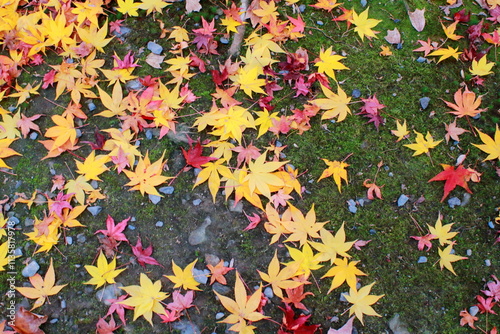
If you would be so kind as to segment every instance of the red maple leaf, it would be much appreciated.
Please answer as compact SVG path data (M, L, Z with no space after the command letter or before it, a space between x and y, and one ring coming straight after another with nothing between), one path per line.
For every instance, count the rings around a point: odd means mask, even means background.
M253 215L251 216L247 215L244 211L244 214L249 221L250 223L244 229L244 231L250 230L256 228L257 225L261 222L261 218L257 213L253 213Z
M123 220L119 223L115 225L114 220L109 214L106 220L106 225L107 229L105 230L99 230L94 233L94 234L101 233L105 235L107 237L116 241L124 241L128 243L129 242L126 236L122 233L126 227L128 222L131 218L132 217L129 217Z
M455 167L450 165L444 164L440 165L445 169L427 182L436 181L445 181L444 190L444 194L441 200L442 203L448 195L457 185L465 189L469 193L473 193L469 188L467 183L473 173L469 170L460 165L455 169Z
M65 208L72 209L70 202L74 194L75 193L65 194L63 192L59 192L55 199L49 199L48 203L49 209L49 213L55 213L57 216L62 217L62 210Z
M282 321L281 327L278 333L288 333L285 331L292 331L293 334L311 334L316 332L320 325L306 325L306 323L312 315L311 314L307 315L301 314L295 318L295 313L291 307L291 306L285 303L285 309L280 307L284 314Z
M297 309L308 310L305 306L301 301L308 295L315 295L311 292L308 292L304 293L304 285L301 285L297 287L292 289L287 288L286 291L287 296L282 299L284 303L291 304Z
M139 264L143 267L145 267L145 264L157 265L161 266L161 265L157 260L152 257L151 258L152 251L153 253L153 248L151 244L147 248L143 249L142 244L140 237L138 237L137 243L135 246L131 246L133 252L136 257Z
M126 299L130 295L126 294L121 296L116 299L107 299L106 301L110 303L112 303L111 304L106 315L107 316L111 315L114 313L116 313L123 324L125 326L126 326L125 311L123 310L128 309L135 309L131 306L129 306L124 304L120 304L120 302Z
M438 238L434 235L432 234L428 234L424 236L412 236L410 237L418 241L418 249L423 251L424 247L427 247L427 250L425 251L429 251L432 246L431 240Z
M479 303L477 305L479 309L481 314L484 313L498 314L492 309L495 306L496 302L494 302L492 297L486 298L486 299L483 297L478 295L476 297Z
M384 123L384 119L381 117L380 112L385 106L385 105L379 103L379 102L375 94L371 97L366 99L360 99L365 104L359 109L362 111L357 114L362 115L369 119L368 123L373 123L378 130L379 126Z
M182 147L181 149L184 157L186 161L186 165L189 165L195 168L202 168L201 166L204 164L214 160L217 160L217 158L213 157L206 156L202 156L202 152L203 148L201 145L200 141L198 140L196 145L193 147L190 143L190 147L186 152Z
M105 318L99 318L99 319L96 325L96 333L99 334L113 334L113 332L121 326L116 326L115 320L111 317L108 323L107 321L106 323Z

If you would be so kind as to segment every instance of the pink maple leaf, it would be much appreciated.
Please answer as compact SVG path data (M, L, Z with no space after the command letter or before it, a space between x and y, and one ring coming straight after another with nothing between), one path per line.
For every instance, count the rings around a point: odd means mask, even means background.
M364 104L360 109L362 111L357 114L367 117L369 119L368 123L373 123L378 130L380 125L384 123L384 119L381 117L380 113L383 108L385 108L385 105L379 103L378 99L377 99L375 93L372 97L365 99L361 99Z
M356 240L353 245L355 249L360 250L362 249L360 248L365 246L370 242L372 241L370 240Z
M162 319L162 323L168 323L173 322L179 319L180 317L180 315L175 311L173 311L165 310L165 314L159 314L160 318Z
M139 264L143 267L145 267L145 264L157 265L161 266L161 265L157 260L152 257L151 258L152 251L153 253L153 248L151 244L147 248L143 249L140 237L138 237L137 243L135 246L131 246L133 252L136 257Z
M124 241L128 243L129 242L126 236L122 233L126 227L128 222L129 221L131 217L129 217L123 220L119 223L115 225L114 220L109 214L106 220L106 225L107 229L105 230L99 230L94 233L94 234L101 233L105 235L107 237L116 241Z
M289 199L292 199L293 197L287 194L282 190L284 189L279 189L278 192L271 196L271 201L276 209L280 205L284 207L288 204L287 203L286 201Z
M246 217L249 221L250 223L244 229L244 231L250 230L256 228L259 223L261 222L261 218L257 213L253 213L253 215L251 216L247 215L244 211L244 213Z
M111 303L111 304L105 317L110 316L114 313L116 313L123 324L125 327L126 325L126 321L124 311L126 309L132 310L133 308L134 307L123 304L118 303L124 300L128 297L128 294L120 296L116 299L107 299L106 301Z
M246 148L242 146L241 145L231 149L232 151L237 152L238 152L237 159L237 169L244 161L247 165L251 160L252 159L256 159L261 155L260 153L260 149L255 146L251 143Z
M432 245L431 240L438 238L434 235L432 234L428 234L424 236L412 236L410 237L418 241L418 249L423 251L424 247L427 247L426 251L428 251L431 249Z
M476 298L477 299L479 303L477 305L479 309L481 314L484 313L498 314L492 309L495 305L497 303L492 300L494 299L490 297L485 299L484 297L478 295Z
M167 308L172 311L174 311L178 314L184 310L194 306L192 303L193 301L194 295L194 291L192 290L187 291L185 295L182 295L179 290L174 290L172 295L173 301L173 302L167 304Z
M96 333L99 334L113 334L115 330L122 326L116 326L115 320L111 317L108 323L107 321L106 323L105 318L99 318L99 319L96 325Z
M57 216L62 217L62 210L65 208L72 209L72 205L70 203L71 200L74 194L75 193L65 194L63 192L59 192L57 196L53 200L49 200L48 207L49 205L49 213L55 213Z
M119 34L121 33L121 27L123 26L122 23L125 20L121 19L123 20L119 20L111 21L109 23L109 32L111 35L114 31L115 32Z
M492 276L495 281L490 281L486 284L487 290L482 290L482 291L485 295L489 297L493 297L495 301L499 301L500 299L500 282L496 276L492 274Z

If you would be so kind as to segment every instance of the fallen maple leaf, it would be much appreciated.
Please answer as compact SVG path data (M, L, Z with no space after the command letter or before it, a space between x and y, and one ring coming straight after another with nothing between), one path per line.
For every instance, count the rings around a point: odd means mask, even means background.
M371 30L379 23L383 21L369 18L368 17L369 6L367 9L358 15L353 9L352 17L349 21L356 26L354 29L355 33L356 31L362 40L363 40L366 35L370 40L372 36L376 38L376 36L378 32Z
M378 186L374 183L370 183L371 180L370 179L366 179L363 183L363 187L364 185L367 189L368 187L367 194L367 198L370 200L374 200L375 198L376 197L380 199L382 199L381 190L380 188L384 186L383 185L380 187Z
M275 295L283 299L282 289L291 289L296 288L303 283L296 281L290 279L295 276L296 276L297 266L287 266L280 270L280 266L279 261L277 257L277 253L276 249L274 255L269 264L268 269L268 273L265 273L258 270L258 272L263 281L267 282L270 284Z
M458 142L460 140L458 136L466 132L471 132L469 131L459 127L457 127L456 122L456 118L454 121L449 124L444 123L445 127L446 132L447 131L445 135L446 143L448 143L450 138Z
M173 302L167 304L167 308L172 311L174 311L178 314L184 310L193 307L194 305L192 304L194 296L194 291L192 290L187 291L183 296L179 290L174 290L172 296Z
M285 289L287 296L282 298L282 302L289 304L293 304L294 307L298 309L307 310L305 306L301 301L308 295L315 295L311 292L305 292L304 294L304 286L306 284L302 284L295 288L289 289L290 288Z
M426 22L425 17L425 8L423 9L416 9L414 12L408 11L408 15L411 23L414 28L419 32L423 31L425 27Z
M475 329L474 322L478 320L478 317L473 316L466 310L462 310L461 312L460 310L460 315L461 319L460 320L460 326L469 325L470 328Z
M454 246L451 244L442 250L440 248L438 251L440 257L439 264L442 271L443 267L447 269L453 273L455 275L457 275L454 270L451 263L454 262L461 260L467 259L467 257L463 257L461 256L455 255L452 248Z
M353 322L355 318L353 317L351 317L342 327L336 330L331 328L329 330L327 333L328 334L352 334L353 330Z
M41 275L37 273L29 278L30 282L33 287L16 287L16 290L24 296L31 299L36 299L36 300L31 310L41 306L45 303L45 300L48 300L48 296L57 294L61 289L68 284L60 285L55 286L55 275L54 271L52 258L51 257L49 268L48 268L44 278L42 279Z
M121 327L121 325L117 326L115 321L111 315L110 318L109 322L106 322L105 317L100 317L96 325L96 333L99 334L113 334L114 331L120 327Z
M209 269L211 273L210 280L210 284L212 284L216 281L226 286L227 282L224 276L225 274L234 269L234 268L230 267L226 267L223 260L221 260L218 264L214 266L210 264L207 264L207 268Z
M322 174L318 180L318 182L322 179L327 177L332 176L334 180L337 185L339 192L341 192L341 183L342 179L348 182L347 176L347 172L346 168L350 165L342 161L341 162L337 161L330 161L327 159L322 159L328 166L329 167L325 170L324 170Z
M107 261L104 253L100 252L97 262L97 266L85 265L85 268L92 277L89 281L84 283L85 284L96 285L96 289L105 284L105 283L114 284L115 282L114 278L126 269L116 269L116 256L109 264Z
M459 165L455 170L455 167L451 165L441 164L441 165L444 170L429 180L428 182L437 181L445 181L444 192L441 202L443 202L448 195L457 185L465 189L468 193L472 193L467 184L469 180L472 173L469 169L464 168L463 165Z
M396 28L392 29L394 30L387 30L387 35L384 37L387 42L391 44L400 44L401 42L401 35L398 29Z
M147 248L143 249L140 237L138 237L137 242L135 246L131 246L133 252L136 257L139 264L144 268L145 268L145 264L157 265L161 266L161 265L157 260L152 257L151 256L151 255L153 251L153 247L151 243Z
M431 226L427 224L428 227L431 234L435 236L435 238L439 239L439 242L441 246L448 244L452 245L455 242L449 241L459 233L455 232L450 232L450 230L453 225L453 223L447 224L443 226L442 223L442 216L440 213L434 227Z
M193 275L192 271L197 261L197 259L187 265L185 269L180 268L179 266L175 264L174 260L172 260L172 268L175 275L163 275L175 284L174 288L182 287L183 289L190 290L201 290L197 287L200 283L196 281Z
M349 293L344 295L346 300L353 305L349 308L349 315L355 314L355 315L364 325L363 318L363 314L381 317L371 306L385 295L380 295L376 296L370 294L371 289L375 283L375 281L369 285L363 287L358 290L354 287L355 288L351 287Z
M403 139L407 138L409 134L409 132L407 129L406 119L401 125L399 121L396 121L397 130L391 130L391 133L396 136L398 137L398 138L396 142L398 142Z
M348 284L351 289L356 288L357 276L365 276L367 275L355 266L361 261L353 261L349 262L347 258L342 259L338 258L334 262L335 266L329 269L321 278L330 277L334 276L332 282L327 294L341 285L345 282Z
M500 159L500 133L499 128L497 123L496 125L496 130L494 135L494 139L482 132L476 129L478 133L480 138L484 144L472 144L484 152L489 154L483 161L491 160L496 159Z
M415 151L413 154L414 157L423 153L428 153L430 149L435 147L443 140L435 141L434 140L432 136L428 131L424 140L424 138L422 134L416 131L413 132L417 135L416 140L415 138L416 143L410 144L405 144L404 146L409 148Z
M428 234L424 236L409 236L412 238L418 241L418 249L423 251L424 247L427 247L426 251L428 251L431 249L432 245L431 240L435 239L438 237L432 234Z
M467 86L462 94L462 89L459 89L454 95L454 99L456 104L443 100L449 108L455 109L449 113L453 114L460 118L466 116L475 117L487 109L477 109L481 103L481 97L475 98L476 96L474 92L468 90Z
M15 316L14 325L11 326L17 333L22 334L45 334L45 332L38 327L47 321L48 317L47 315L42 316L31 312L25 309L22 306L16 311Z

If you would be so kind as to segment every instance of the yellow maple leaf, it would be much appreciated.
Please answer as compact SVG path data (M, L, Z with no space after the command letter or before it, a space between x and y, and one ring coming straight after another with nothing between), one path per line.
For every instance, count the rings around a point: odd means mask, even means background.
M331 161L327 159L322 159L328 166L328 168L324 170L322 174L318 180L318 183L322 179L327 177L332 176L334 180L337 185L339 192L341 192L342 179L348 182L347 172L346 168L350 165L342 161Z
M305 243L302 248L302 250L287 246L286 246L293 261L287 263L286 266L294 266L298 265L296 276L304 275L305 278L308 278L313 270L319 269L324 266L320 264L319 254L315 254L309 244Z
M174 26L173 28L172 26L172 31L169 36L168 39L174 39L176 43L180 43L184 41L189 41L188 31L185 29L179 26Z
M247 109L240 106L235 105L228 108L223 108L219 109L219 115L214 120L213 124L214 130L210 134L220 137L221 140L226 140L232 138L241 143L242 135L247 128L255 128L255 122L252 115Z
M273 290L274 294L283 299L283 294L282 289L292 289L297 287L303 284L302 282L294 281L290 279L296 275L297 269L293 266L288 266L280 270L280 266L279 261L277 257L277 251L275 251L274 255L268 266L268 272L266 273L258 271L260 276L264 281L269 283Z
M321 242L310 242L311 246L313 246L319 253L318 257L321 262L328 261L333 264L338 255L344 257L348 258L351 256L346 252L349 251L354 243L354 241L348 242L344 241L346 237L344 227L344 222L341 226L334 237L331 232L323 228L320 231Z
M458 56L463 52L458 52L458 47L454 49L450 46L449 45L447 49L443 48L440 48L428 54L428 56L440 56L438 63L450 57L452 57L458 60Z
M289 161L281 161L283 162L276 161L270 162L266 162L266 151L254 161L250 161L248 164L249 173L248 174L243 181L248 181L249 183L250 192L253 193L256 189L261 194L271 200L270 186L284 187L284 183L282 179L271 172L276 170L287 163Z
M214 291L217 296L226 310L228 310L231 314L221 321L222 323L233 324L229 329L229 330L241 333L250 334L254 333L253 326L247 326L247 321L254 322L267 318L269 318L256 310L259 307L262 294L262 285L250 296L247 296L244 284L238 272L236 272L236 278L234 291L235 295L235 299L234 300L228 297L222 295L215 291Z
M447 269L455 275L457 275L454 270L451 262L455 262L461 260L467 259L467 257L459 256L454 254L452 247L453 247L453 244L449 244L444 250L438 249L438 253L440 257L439 264L442 271L443 267Z
M24 233L31 240L41 247L35 252L35 254L43 251L48 252L53 246L57 244L61 233L58 233L58 226L52 224L48 225L45 229L41 230L42 224L35 216L34 232Z
M2 122L0 122L0 139L6 138L9 139L21 138L21 133L18 129L17 125L21 118L20 112L19 112L13 115L7 114L7 113L2 115Z
M82 41L86 43L94 46L100 52L104 53L104 47L111 41L113 37L109 38L106 38L108 31L108 22L107 19L99 30L98 26L91 25L89 29L81 28L77 27L78 34ZM120 0L117 1L120 3Z
M32 96L30 95L39 95L38 91L39 87L40 89L41 83L37 85L34 87L29 83L24 87L22 87L16 82L15 90L18 92L14 93L13 93L8 96L11 97L18 97L17 107L18 106L24 102Z
M355 25L354 31L357 32L361 39L364 40L364 35L368 38L375 37L377 32L372 30L377 24L381 22L381 20L379 20L368 18L369 6L367 9L358 15L353 9L352 18L348 21Z
M403 124L400 124L400 123L397 119L396 123L397 129L395 130L391 130L391 132L393 135L398 137L397 142L405 138L409 135L409 130L408 132L407 127L406 120L404 120Z
M98 19L99 15L104 13L102 6L96 4L96 1L88 0L84 2L72 2L75 8L70 11L77 16L77 21L79 25L82 25L87 18L93 25L98 26Z
M264 1L260 1L259 4L259 8L252 11L253 14L260 18L260 22L261 24L265 24L269 23L272 19L276 20L278 16L277 8L275 2L272 0L268 2Z
M234 192L235 196L234 205L236 206L239 201L244 198L250 203L256 207L262 209L263 207L258 192L251 192L249 186L249 181L244 181L248 173L246 167L244 168L234 170L232 178L223 177L221 182L225 182L225 189L226 201L229 197Z
M376 316L381 317L371 306L385 295L370 295L371 289L375 282L371 284L363 287L358 290L354 287L350 288L349 294L344 295L346 300L353 305L349 308L349 317L353 314L364 324L363 319L363 314L371 316Z
M446 104L446 105L455 110L448 113L453 114L460 118L466 116L475 117L487 109L478 109L481 103L481 97L476 98L476 96L474 92L468 90L468 86L463 93L461 88L455 92L454 97L456 104L443 100Z
M282 214L278 213L278 211L272 206L270 202L266 206L265 212L267 220L264 224L264 227L268 233L273 235L271 239L270 244L277 242L282 235L292 233L286 227L287 223L291 220L291 211L289 208Z
M4 161L3 159L9 157L16 155L22 155L11 148L8 147L18 138L14 139L10 139L4 138L6 139L0 139L0 168L5 168L12 169L12 167L8 166Z
M326 111L321 115L321 120L327 119L331 119L337 117L337 122L340 122L344 120L348 114L351 114L351 112L348 105L351 100L342 89L338 85L338 94L333 92L325 86L321 85L321 88L326 98L322 98L309 101L309 103L313 103L321 109Z
M148 15L152 13L153 12L157 12L161 14L162 14L162 9L172 4L168 2L163 0L141 0L141 2L138 7L139 9L146 10L146 15Z
M73 193L77 201L81 204L85 204L85 196L87 192L90 192L94 190L94 189L87 181L84 175L79 175L76 179L72 179L67 181L64 187L64 188L68 194Z
M383 45L380 47L382 51L379 52L379 55L384 56L392 56L393 54L391 50L390 51L390 47Z
M117 8L118 11L123 14L127 14L133 17L138 16L138 11L140 4L141 3L137 3L133 1L135 0L117 0L118 7Z
M259 116L255 121L255 125L260 127L259 128L258 134L257 138L261 137L264 134L269 130L269 128L273 126L273 120L279 120L278 113L279 112L274 112L270 114L269 114L268 110L264 108L264 110L262 111L256 111L255 113Z
M61 289L68 284L60 285L55 285L55 274L53 266L53 261L51 257L49 267L43 279L42 279L41 275L37 273L33 276L29 277L30 282L33 287L16 287L16 290L24 296L30 299L36 299L35 303L31 309L32 310L43 305L49 296L57 294Z
M261 73L260 69L255 66L249 68L245 67L239 68L238 73L230 77L233 82L239 85L239 86L246 94L252 98L252 91L260 94L266 94L264 90L261 87L265 85L265 79L259 79L258 77Z
M476 129L480 137L484 144L472 144L484 152L489 154L483 161L491 160L496 159L500 159L500 133L499 128L497 123L496 128L494 136L494 139L488 135Z
M292 219L284 224L287 230L291 232L288 238L284 241L287 242L299 241L301 246L308 242L308 238L319 238L320 236L318 233L323 227L327 222L321 222L323 223L316 222L315 205L314 207L314 203L308 213L304 216L300 210L293 206L294 205L289 204L289 209L291 213L291 217Z
M143 196L145 193L162 197L158 192L155 187L172 178L161 175L162 170L165 163L163 161L164 151L160 159L153 163L150 162L147 151L144 159L140 158L134 172L125 169L124 172L130 180L126 185L132 187L129 191L139 190Z
M208 186L213 198L214 204L215 202L216 194L219 189L221 181L219 174L229 179L234 178L231 172L227 166L222 164L225 163L225 159L220 159L213 162L209 162L202 165L203 168L197 177L193 188L203 183L208 180Z
M350 288L356 288L357 281L356 276L365 276L367 275L355 266L361 261L353 261L349 262L347 258L342 259L338 258L334 260L335 266L329 269L321 278L330 277L334 277L332 281L331 285L327 293L329 293L341 285L345 282L349 285Z
M435 141L434 141L432 136L428 131L424 140L424 135L416 131L414 131L417 136L416 140L415 138L416 143L410 144L405 144L404 146L409 148L415 151L413 155L414 156L420 155L420 154L424 153L428 153L430 149L435 147L443 140Z
M174 260L172 260L172 267L174 275L163 275L174 283L174 288L178 288L181 287L186 290L201 290L197 287L200 283L196 281L193 275L193 269L197 261L197 258L183 269L175 264Z
M488 63L486 55L482 57L478 61L474 59L472 61L472 67L469 69L472 75L483 76L485 76L493 73L491 70L495 64L496 63L492 62Z
M59 115L53 115L51 118L56 125L47 129L45 136L54 139L54 147L62 147L67 141L73 145L77 143L77 134L76 129L74 123L74 118L71 114L67 114L65 118Z
M317 0L319 1L315 4L310 6L315 8L327 10L329 12L331 12L331 10L343 4L339 3L337 3L337 0Z
M329 48L325 50L321 49L319 57L315 62L314 66L318 67L318 73L324 73L332 79L336 80L334 70L340 70L349 69L343 64L339 62L346 57L344 57L333 53L332 48L333 47L329 47Z
M463 38L463 36L457 35L455 33L456 28L459 21L455 21L447 27L442 23L441 23L443 30L448 38L455 41L459 39Z
M59 217L64 227L84 227L76 218L83 213L87 206L85 205L81 205L73 208L72 209L66 208L63 209L61 218Z
M9 253L9 247L8 249L9 243L10 242L6 241L2 244L0 244L0 271L5 271L5 269L4 267L8 265L11 260L13 259L11 255Z
M168 293L162 292L161 289L161 281L159 280L153 283L144 273L140 273L140 285L134 285L122 287L120 288L131 296L122 301L118 302L118 304L126 305L134 308L134 322L138 317L143 316L153 327L152 318L153 312L160 315L166 315L165 310L161 303L161 301L168 297Z
M96 285L96 289L100 287L106 283L113 284L115 283L115 277L126 269L116 269L116 256L112 261L108 263L105 256L103 252L101 251L97 260L97 266L89 265L85 265L85 269L93 277L88 281L83 284Z
M108 170L108 169L105 165L110 159L108 155L101 155L95 156L95 150L92 151L83 163L79 161L75 160L77 169L76 172L84 176L87 181L94 180L98 181L102 181L98 176L104 172Z
M430 234L434 235L436 239L438 239L441 246L445 245L446 244L453 244L453 242L449 240L459 234L456 232L450 232L450 230L453 225L453 223L447 224L443 226L442 223L442 216L439 214L436 222L434 227L429 225L428 226Z

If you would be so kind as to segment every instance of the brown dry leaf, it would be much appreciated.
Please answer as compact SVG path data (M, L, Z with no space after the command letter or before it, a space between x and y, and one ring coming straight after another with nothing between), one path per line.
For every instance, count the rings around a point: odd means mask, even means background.
M202 8L201 3L200 5L200 0L186 0L186 13L188 14L194 11L197 12Z
M412 12L408 11L408 15L410 19L412 26L419 32L421 32L424 28L426 23L424 13L425 15L425 9L416 9L416 10Z
M22 307L20 307L16 312L14 324L12 327L17 332L20 334L45 334L45 332L39 328L40 325L46 322L48 317L35 314L27 310Z
M150 53L145 60L147 64L148 64L152 67L157 69L161 69L161 65L159 64L162 64L165 57L165 56L158 55L153 53Z
M397 44L401 43L401 36L399 30L396 28L392 29L394 30L387 30L387 34L385 37L385 39L388 43L393 44Z

